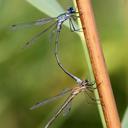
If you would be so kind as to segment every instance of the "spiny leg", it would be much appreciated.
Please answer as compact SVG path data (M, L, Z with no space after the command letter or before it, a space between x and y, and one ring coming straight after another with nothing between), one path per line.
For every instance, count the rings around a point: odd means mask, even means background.
M71 32L82 32L81 29L77 29L74 24L72 20L72 18L69 19L70 28Z
M89 94L89 93L87 92L91 90L86 90L84 94L86 94L91 100L92 101L94 102L92 103L99 103L101 101L98 99L96 99Z

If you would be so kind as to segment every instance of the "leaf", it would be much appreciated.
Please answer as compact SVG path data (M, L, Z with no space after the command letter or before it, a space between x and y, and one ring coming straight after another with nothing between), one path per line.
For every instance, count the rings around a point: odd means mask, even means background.
M27 0L27 1L42 12L46 14L51 17L56 17L61 14L65 12L65 11L59 3L55 0ZM69 29L69 26L67 22L65 22L64 25L66 25Z
M59 14L64 12L64 10L59 3L55 0L27 0L28 2L41 11L46 14L52 17L55 17L59 15Z
M122 128L128 128L128 106L127 108L124 115L122 122Z

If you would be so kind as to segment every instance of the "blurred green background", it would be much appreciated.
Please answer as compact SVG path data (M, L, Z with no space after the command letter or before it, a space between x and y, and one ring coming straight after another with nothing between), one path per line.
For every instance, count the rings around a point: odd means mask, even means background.
M0 0L0 128L39 128L43 125L44 126L57 109L58 106L64 102L64 98L62 98L57 101L44 106L38 109L31 111L28 109L36 102L49 97L55 95L63 89L75 86L74 81L64 74L57 65L55 61L54 56L51 50L51 46L49 43L49 32L48 32L38 40L35 44L28 48L22 49L22 47L26 41L28 41L33 35L42 30L44 26L35 28L12 31L9 28L10 25L17 23L27 22L44 17L49 17L44 14L25 1L17 0ZM108 68L109 73L116 102L120 117L121 120L125 110L127 106L128 100L128 43L128 2L124 0L107 0L109 1L102 0L96 1L92 0L97 26L102 44L103 49L105 58ZM52 127L71 128L101 128L102 126L99 114L97 108L96 104L87 104L91 101L81 94L75 99L73 103L71 112L65 117L60 116L54 123ZM81 78L88 78L87 65L85 60L82 46L79 38L77 34L71 32L65 26L61 34L61 42L60 46L61 56L61 61L69 71ZM65 9L73 4L68 0L58 0Z

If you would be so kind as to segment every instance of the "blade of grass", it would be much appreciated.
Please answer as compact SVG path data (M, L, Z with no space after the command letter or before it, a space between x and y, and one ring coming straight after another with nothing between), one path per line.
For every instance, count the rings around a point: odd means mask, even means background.
M122 122L122 128L127 128L128 126L128 106L127 108L124 115Z
M89 55L87 46L85 42L86 42L84 36L84 34L82 33L76 33L79 34L82 44L85 57L86 63L87 61L89 76L90 80L93 81L95 80L93 73L91 64ZM106 128L106 125L104 117L103 110L101 106L102 105L97 104L98 106L98 108L102 122L103 127ZM95 97L97 99L99 99L99 95L97 90L94 91ZM82 25L79 19L78 18L78 23L80 28L82 28ZM73 1L76 8L77 10L76 0ZM96 87L96 83L94 86Z
M65 12L64 11L62 7L60 5L56 0L27 0L28 2L41 11L48 15L52 17L55 17L61 13Z
M99 38L97 33L96 28L93 11L92 9L90 0L76 0L77 6L78 6L78 10L80 13L80 17L82 25L83 30L84 32L84 36L86 41L86 45L87 45L90 58L93 71L96 82L98 89L99 94L101 102L105 120L107 128L119 128L121 127L119 118L115 102L113 94L111 87L110 79L109 78L106 65L104 59L102 50L100 44Z

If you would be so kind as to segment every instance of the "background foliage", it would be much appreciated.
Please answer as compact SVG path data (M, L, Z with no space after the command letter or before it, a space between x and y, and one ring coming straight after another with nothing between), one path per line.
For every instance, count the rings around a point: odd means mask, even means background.
M75 86L75 83L60 70L57 65L55 61L54 56L51 50L51 45L48 43L49 39L49 31L37 41L37 43L28 48L22 49L22 47L26 41L30 39L33 35L42 30L44 26L30 29L24 29L12 31L8 28L11 24L31 21L37 19L44 17L48 17L25 1L17 0L0 0L0 127L3 128L38 128L45 124L52 115L57 109L58 105L62 104L64 100L63 98L55 102L33 111L28 110L34 103L43 99L54 95L61 91L62 89ZM128 5L127 1L123 0L116 0L110 1L101 0L97 1L93 1L94 11L98 29L102 44L106 62L107 64L109 73L116 102L121 120L127 106L128 94L128 55L127 57L128 39L127 37L128 33L128 18L127 13L128 9ZM80 95L75 99L73 103L72 110L67 117L60 117L53 125L54 127L69 128L80 128L85 127L94 128L98 128L102 127L99 115L95 104L87 104L87 99L89 103L91 101L83 96L85 95ZM61 42L60 47L61 55L61 59L66 68L71 72L81 78L88 78L87 65L85 61L84 56L83 49L79 38L76 33L71 33L68 28L64 28L61 34ZM58 0L65 9L72 5L71 1L65 0ZM55 7L53 10L57 8Z

